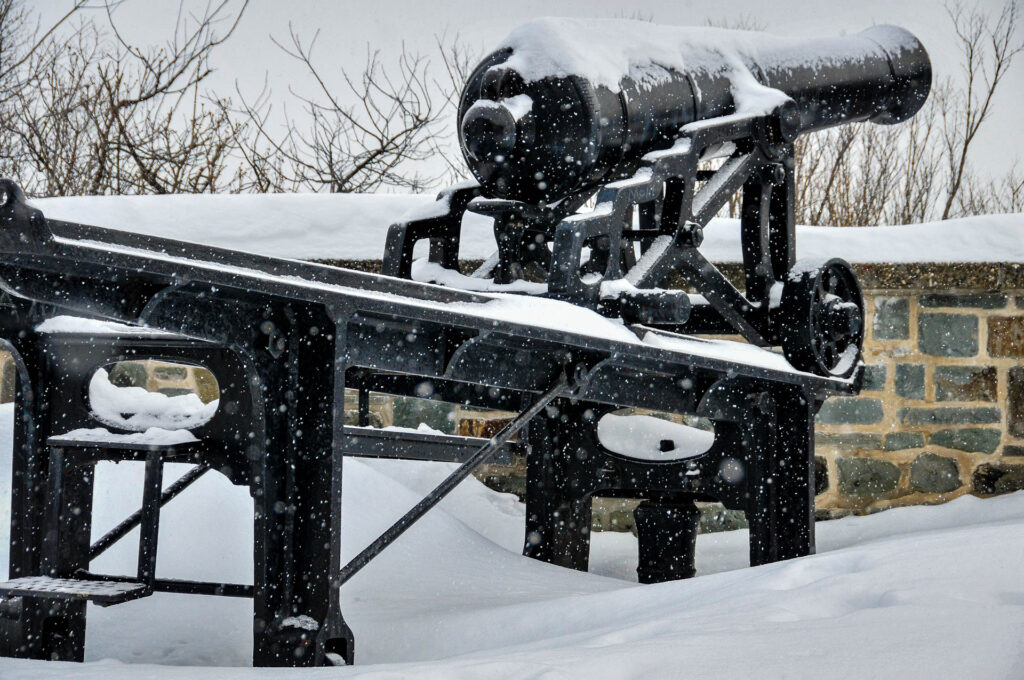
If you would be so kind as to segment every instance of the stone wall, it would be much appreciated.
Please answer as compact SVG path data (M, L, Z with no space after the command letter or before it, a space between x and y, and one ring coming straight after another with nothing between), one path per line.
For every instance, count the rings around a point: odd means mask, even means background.
M1024 488L1024 297L1017 291L948 290L940 293L905 288L867 291L869 325L864 355L867 368L860 396L829 399L817 415L816 452L829 482L817 501L819 508L860 511L899 505L942 502L967 493L990 495Z

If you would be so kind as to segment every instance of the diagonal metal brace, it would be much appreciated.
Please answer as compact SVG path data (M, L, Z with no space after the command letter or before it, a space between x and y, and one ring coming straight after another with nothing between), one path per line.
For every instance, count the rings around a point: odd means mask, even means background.
M425 497L341 569L335 582L339 587L349 580L417 521L442 500L464 479L501 449L504 444L553 400L571 392L585 374L593 373L593 369L588 372L578 372L571 382L564 373L560 375L556 383L545 392L527 409L520 413L459 467L446 478Z
M139 509L90 546L89 555L90 561L95 559L135 528L140 525L142 521L143 509ZM158 506L162 507L174 498L211 469L208 463L201 463L188 471L164 490L159 498Z

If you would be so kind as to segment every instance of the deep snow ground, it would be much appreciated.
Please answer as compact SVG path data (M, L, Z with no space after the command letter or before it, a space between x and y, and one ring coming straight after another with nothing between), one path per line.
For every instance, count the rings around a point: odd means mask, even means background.
M945 506L909 508L818 524L819 555L754 569L746 569L746 531L702 536L698 547L698 579L643 587L624 579L635 578L635 540L628 534L597 534L593 554L593 574L572 572L521 558L522 506L511 496L494 494L472 478L342 590L344 611L357 636L357 668L275 670L225 667L249 665L251 603L247 600L161 595L107 609L89 608L88 662L82 665L0 659L0 678L179 678L226 679L295 677L568 678L779 678L1024 678L1024 493L985 501L966 496ZM166 507L160 540L161 575L247 581L251 570L251 499L212 472ZM446 464L346 461L344 542L346 557L354 554L447 472ZM133 510L140 499L141 464L104 465L99 470L95 536ZM10 405L0 409L0 577L6 568L10 465ZM134 535L93 565L96 569L131 572Z

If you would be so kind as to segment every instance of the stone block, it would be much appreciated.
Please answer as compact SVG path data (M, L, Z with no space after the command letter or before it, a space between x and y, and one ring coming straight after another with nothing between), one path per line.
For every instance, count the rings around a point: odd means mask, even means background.
M700 504L699 533L711 533L748 528L748 523L744 512L725 508L718 503Z
M919 448L924 447L924 437L921 433L898 432L885 435L883 447L885 451L892 451Z
M1009 456L1013 457L1024 456L1024 446L1016 445L1007 445L1003 447L1002 454L1004 456Z
M204 403L208 403L220 397L219 386L214 375L208 370L204 368L197 368L193 370L193 376L196 388L196 392L200 398Z
M153 375L154 379L162 381L184 381L188 376L188 367L174 364L158 364L153 369Z
M816 448L830 448L843 451L862 450L878 450L882 448L882 435L872 433L821 433L815 435Z
M814 478L815 496L819 495L825 492L829 489L830 483L828 472L826 459L820 456L814 456Z
M998 423L1001 419L1000 409L995 407L939 407L937 408L908 408L900 409L898 416L901 423L909 425L962 425Z
M1007 398L1007 430L1014 437L1024 437L1024 367L1017 366L1008 370Z
M968 357L975 356L978 352L978 316L969 314L923 313L918 316L918 345L922 353L935 356Z
M997 393L997 369L993 366L960 366L946 365L936 367L934 373L935 394L937 401L995 401Z
M1024 358L1024 316L990 316L988 320L988 352L991 357Z
M956 460L931 453L923 453L916 458L911 466L910 475L910 486L912 490L927 493L946 493L954 491L962 486L959 474L959 468Z
M875 309L872 324L874 340L896 340L909 338L909 299L905 297L875 297Z
M0 404L13 402L15 400L17 368L13 359L9 353L5 352L0 352Z
M997 429L973 428L965 428L961 429L943 429L931 435L930 441L932 445L969 452L990 454L995 452L1001 442L1001 432Z
M925 395L925 366L921 364L907 364L901 363L896 365L895 380L895 392L901 397L908 399L924 399Z
M455 406L446 402L428 400L405 397L394 397L394 426L417 428L421 423L447 434L455 434Z
M1008 295L993 293L984 294L932 294L920 296L920 307L937 307L995 309L1000 309L1006 306L1008 299Z
M897 488L900 476L899 467L889 462L864 458L852 458L840 457L836 459L838 474L838 488L843 494L860 497L874 497L883 495Z
M108 368L108 380L114 385L118 387L141 387L145 389L148 385L149 379L149 374L144 363L137 361L121 361Z
M887 368L885 364L874 364L865 366L862 386L862 390L867 391L883 391L885 387Z
M347 409L345 412L345 425L357 426L359 413L357 409ZM369 427L381 428L385 426L379 413L371 411L369 414Z
M1024 465L999 463L985 463L976 468L972 477L972 486L975 493L986 495L994 495L1024 490Z
M850 397L835 397L826 400L817 415L817 422L823 424L871 424L879 422L884 418L884 411L881 399Z
M190 388L178 387L159 387L156 391L169 397L183 396L190 394L195 394L194 390Z

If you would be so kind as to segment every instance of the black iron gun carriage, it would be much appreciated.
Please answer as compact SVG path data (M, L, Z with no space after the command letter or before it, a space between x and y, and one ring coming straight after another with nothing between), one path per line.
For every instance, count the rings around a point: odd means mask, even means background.
M813 417L827 396L858 391L864 311L856 276L842 259L800 263L795 247L793 141L804 132L849 122L895 123L914 115L929 93L931 67L921 43L902 29L881 26L846 38L798 41L716 31L702 33L629 22L562 23L546 19L518 31L472 73L459 106L460 141L476 180L443 192L431 212L390 227L382 276L46 219L10 180L0 184L1 337L20 367L13 468L10 581L0 584L0 651L29 658L83 659L86 602L109 605L163 591L254 598L254 664L313 665L353 661L353 632L342 616L343 584L484 461L509 448L527 457L525 555L577 569L587 569L592 496L638 497L639 580L649 582L693 575L698 501L714 500L747 513L752 565L802 556L814 552ZM77 440L66 433L96 423L82 395L96 368L122 357L188 358L213 370L221 387L220 408L187 445ZM209 469L250 488L254 499L255 571L252 585L159 579L156 570L160 509ZM346 455L461 462L450 477L346 566L340 562L342 471ZM367 428L371 393L427 398L518 413L490 440ZM655 458L613 450L599 430L603 417L625 407L704 416L715 429L698 451L664 439ZM136 459L147 466L142 509L107 535L92 541L90 516L95 462ZM703 229L735 193L741 192L742 292L700 253ZM493 217L497 254L469 276L458 271L462 217L467 210ZM137 574L113 575L90 572L90 561L136 526L141 527ZM54 332L43 323L62 313L121 322L117 332ZM558 44L566 35L590 45L599 68L574 70ZM615 40L650 40L653 58L620 61ZM194 463L195 472L162 489L162 465L170 461ZM344 390L359 391L359 423L344 424ZM416 242L429 240L429 258L414 260Z

